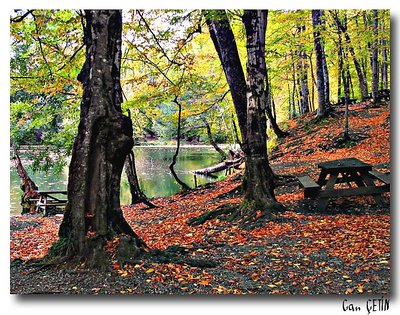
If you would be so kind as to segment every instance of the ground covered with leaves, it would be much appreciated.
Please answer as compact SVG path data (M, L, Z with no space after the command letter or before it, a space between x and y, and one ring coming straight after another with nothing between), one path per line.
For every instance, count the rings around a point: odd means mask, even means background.
M86 270L84 266L72 268L63 265L53 266L36 266L29 263L30 259L43 257L57 237L58 228L62 220L61 216L43 217L39 215L11 216L11 293L24 294L276 294L390 294L390 193L385 194L386 207L377 206L371 197L348 197L331 201L326 214L317 213L314 201L305 199L297 181L285 182L276 189L277 199L286 206L287 211L277 218L254 230L243 230L233 223L217 218L196 226L187 225L188 220L225 204L236 204L241 202L240 185L240 169L225 180L213 183L190 192L151 200L159 207L149 210L140 205L122 207L124 215L135 231L151 248L179 252L189 260L209 262L208 266L196 266L186 263L152 261L148 259L123 264L113 259L113 247L120 240L116 239L108 244L111 257L109 271ZM302 175L307 174L316 179L318 175L317 163L338 158L355 157L374 166L378 171L389 172L390 162L390 112L387 104L377 108L369 108L364 104L357 104L350 107L351 141L346 143L336 141L341 136L344 118L341 110L337 111L336 116L316 123L312 116L290 121L290 136L282 140L276 150L271 154L271 166L278 175Z

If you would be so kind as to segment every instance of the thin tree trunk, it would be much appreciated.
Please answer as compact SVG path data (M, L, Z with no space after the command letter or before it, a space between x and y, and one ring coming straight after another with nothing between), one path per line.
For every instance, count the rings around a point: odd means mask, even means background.
M135 204L142 203L146 204L149 208L153 208L157 207L153 203L149 201L145 194L144 194L140 188L140 187L135 166L135 159L134 155L133 150L127 155L125 162L125 171L128 181L130 189L131 197L131 204Z
M381 44L382 46L382 72L381 78L382 86L383 89L388 89L388 59L387 46L386 48L387 42L385 38L382 38ZM385 36L385 28L384 19L382 19L381 30L383 36Z
M363 72L357 57L356 56L354 49L352 45L350 37L347 30L347 18L345 18L345 22L343 24L340 20L337 13L334 16L335 21L337 25L339 32L341 32L345 37L346 42L351 56L352 56L353 61L357 74L358 77L360 90L362 99L364 99L368 97L368 91L367 87L366 78Z
M350 140L349 131L348 108L349 107L350 93L349 82L351 77L350 77L348 60L347 53L348 52L344 51L344 58L343 56L345 68L342 72L342 76L344 88L345 114L345 119L344 134L343 139L344 137L344 141Z
M173 159L169 167L170 170L173 176L180 186L185 190L190 190L190 187L181 180L177 175L174 169L174 167L176 163L177 157L179 153L180 148L181 128L181 121L182 105L178 102L177 97L176 95L173 101L173 102L177 104L178 108L178 116L177 137L177 141L176 150L173 156Z
M117 235L124 235L121 247L125 245L125 252L129 252L129 256L136 257L148 249L146 245L134 232L123 216L120 206L120 181L124 163L127 155L131 151L133 144L133 133L131 120L122 114L121 108L122 96L120 81L122 20L122 12L118 10L85 10L84 42L86 46L86 60L77 79L83 84L83 96L77 136L74 143L69 171L68 188L68 200L63 221L60 227L59 233L60 241L65 245L62 253L65 258L76 261L83 261L90 267L96 266L100 267L105 266L108 256L104 249L106 242Z
M270 82L268 77L268 73L266 70L266 85L267 91L266 106L265 106L268 119L274 132L278 138L282 138L289 135L290 134L286 132L282 130L281 130L277 123L276 118L276 113L274 116L274 110L275 112L274 106L274 102L272 97L271 88Z
M378 84L379 80L378 61L378 12L377 10L373 10L373 30L374 38L372 50L372 96L373 102L374 104L378 104Z
M205 126L207 131L207 135L210 143L219 154L222 160L226 159L227 155L218 145L215 141L212 136L211 129L209 124L204 116L201 116L201 118Z
M150 208L155 208L156 206L148 200L147 196L144 194L140 188L139 182L136 169L135 157L132 149L131 152L127 155L124 168L128 181L130 189L131 197L131 204L135 204L142 203L146 204ZM128 116L131 120L131 113L128 109Z
M11 147L13 151L13 157L15 168L16 166L17 173L20 179L20 187L23 193L21 197L22 214L28 213L32 211L34 207L34 204L30 202L30 198L36 199L40 196L34 191L38 190L38 187L30 177L26 171L23 165L21 160L17 149L11 141Z

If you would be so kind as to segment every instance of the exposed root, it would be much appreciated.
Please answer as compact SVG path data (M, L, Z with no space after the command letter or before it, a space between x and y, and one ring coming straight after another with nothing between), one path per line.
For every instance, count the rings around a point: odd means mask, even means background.
M237 222L241 228L250 230L263 225L267 222L278 217L280 212L281 213L287 210L282 204L275 202L270 202L267 206L261 207L256 205L256 203L250 203L244 202L238 205L223 205L211 211L205 213L197 217L192 218L188 220L187 225L194 226L202 224L207 221L218 217L219 218L231 222Z
M192 218L188 220L187 224L191 226L193 226L200 225L209 220L213 219L217 217L222 216L229 214L230 214L236 211L236 208L231 206L232 205L222 205L216 209L209 212L203 214L197 217Z

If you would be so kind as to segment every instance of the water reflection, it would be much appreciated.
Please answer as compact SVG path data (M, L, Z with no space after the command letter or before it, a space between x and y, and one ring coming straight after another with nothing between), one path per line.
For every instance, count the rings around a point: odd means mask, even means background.
M168 196L174 194L180 189L169 170L169 166L175 151L175 147L134 147L136 165L140 186L145 194L150 198L161 196ZM179 178L191 187L194 187L194 178L192 174L183 173L187 171L211 166L219 162L219 155L212 147L197 147L189 146L181 148L175 168ZM68 172L68 167L65 167L62 173L58 175L53 174L52 169L47 173L40 172L34 173L28 168L28 172L39 188L44 189L64 190L67 186ZM10 167L10 206L12 215L19 215L21 210L20 203L21 192L19 187L20 181L16 171L14 167ZM131 200L128 183L125 174L123 174L121 184L121 204L129 204ZM198 186L211 181L210 178L197 176Z

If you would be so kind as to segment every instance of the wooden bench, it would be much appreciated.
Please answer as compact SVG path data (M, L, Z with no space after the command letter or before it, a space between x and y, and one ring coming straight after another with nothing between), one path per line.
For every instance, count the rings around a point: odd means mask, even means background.
M47 216L49 213L54 212L58 213L58 212L62 213L62 211L58 211L57 212L58 208L63 208L67 205L67 200L65 199L61 199L54 196L55 195L67 195L67 191L65 190L48 190L46 191L42 190L38 190L35 192L39 195L39 199L35 199L36 201L36 212L41 212L43 211L44 216Z
M309 198L315 198L319 193L321 188L319 184L318 184L309 176L300 176L302 177L298 177L300 184L304 189L304 197Z
M376 171L372 170L368 173L376 179L380 181L389 186L390 186L390 174L386 174Z

